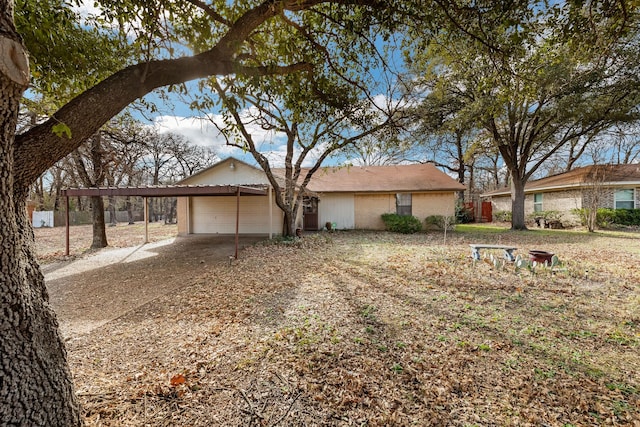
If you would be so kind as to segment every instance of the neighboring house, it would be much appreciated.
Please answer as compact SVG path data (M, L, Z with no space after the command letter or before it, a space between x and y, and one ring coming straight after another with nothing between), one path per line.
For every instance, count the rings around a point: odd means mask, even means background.
M385 213L396 213L412 215L424 221L427 216L434 215L454 216L455 210L456 192L464 190L464 186L436 168L433 164L415 164L411 165L328 168L319 169L308 184L303 206L299 211L298 226L307 230L320 230L328 223L335 224L336 229L385 229L380 216ZM180 234L220 233L231 234L235 232L236 218L239 218L239 234L281 234L284 215L275 203L275 199L264 171L234 158L228 158L180 182L179 185L237 185L267 188L267 196L182 197L178 199L178 229ZM280 168L273 171L276 176L283 172Z
M542 211L558 211L562 213L562 220L568 223L576 222L577 218L571 214L572 210L592 207L620 209L636 208L640 207L640 164L626 164L624 165L592 165L579 168L567 172L528 182L525 187L525 214L531 214ZM482 197L490 198L494 213L500 211L511 211L511 192L509 187L482 194Z

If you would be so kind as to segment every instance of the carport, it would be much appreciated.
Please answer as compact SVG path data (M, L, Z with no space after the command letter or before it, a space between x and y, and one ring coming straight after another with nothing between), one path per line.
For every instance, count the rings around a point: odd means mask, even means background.
M62 190L61 195L65 197L65 210L66 240L65 255L69 255L70 247L69 237L70 227L69 214L70 210L69 197L87 196L85 197L108 196L139 196L144 198L145 243L148 243L148 197L184 197L227 196L236 196L235 252L236 260L238 255L238 247L240 212L240 196L269 196L269 207L273 206L271 202L272 196L271 187L265 186L219 185L171 185L169 186L112 187L71 188ZM274 214L270 210L270 218ZM269 238L273 237L270 232Z

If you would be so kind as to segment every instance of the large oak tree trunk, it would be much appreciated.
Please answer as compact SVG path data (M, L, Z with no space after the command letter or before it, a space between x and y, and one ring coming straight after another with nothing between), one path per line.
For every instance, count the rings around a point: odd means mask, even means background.
M526 230L527 228L525 222L525 181L516 176L518 175L512 173L511 195L512 207L512 223L511 230Z
M58 331L58 323L50 306L43 276L39 268L33 247L33 233L26 214L26 194L15 194L13 198L6 198L3 191L2 201L13 199L11 205L5 204L0 205L0 215L2 222L0 229L1 252L0 275L0 295L2 316L0 320L0 366L0 425L35 426L78 426L82 424L79 405L75 396L63 341ZM4 190L6 174L0 180ZM10 170L2 164L2 171Z
M292 212L283 209L283 229L282 234L286 237L292 237L296 235L295 217Z
M104 248L108 245L105 226L104 203L103 198L100 196L90 197L91 202L93 231L93 238L91 248L94 249Z
M28 220L26 209L27 186L15 187L15 148L14 141L19 102L29 78L21 79L22 73L28 77L28 64L19 60L24 51L17 36L12 39L7 36L13 28L5 20L12 11L12 2L0 0L0 18L4 18L1 23L0 41L12 55L0 59L3 66L0 70L0 173L0 337L0 425L33 426L76 426L82 424L79 407L74 394L72 381L66 360L66 353L55 316L49 305L44 279L38 265L33 246L33 232ZM12 66L18 70L18 74L11 74Z

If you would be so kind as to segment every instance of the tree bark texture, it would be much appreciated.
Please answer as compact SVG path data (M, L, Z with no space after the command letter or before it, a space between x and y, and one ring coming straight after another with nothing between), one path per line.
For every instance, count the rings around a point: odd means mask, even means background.
M526 230L527 228L525 222L525 186L526 180L521 178L514 173L512 173L511 193L512 211L512 223L511 230Z
M108 209L110 216L110 226L115 226L118 224L117 223L116 201L114 196L109 196L108 199Z
M14 190L15 162L15 149L14 140L20 99L27 85L18 83L2 69L0 73L0 184L0 337L0 426L74 426L82 424L79 406L75 397L63 341L58 331L58 323L49 304L43 276L40 271L33 246L34 236L26 212L26 187L18 191ZM0 0L0 39L12 29L5 14L12 12L12 2Z
M93 236L91 248L94 249L104 248L108 245L105 226L105 217L104 213L105 211L103 198L100 196L90 197L92 213Z
M129 196L127 196L126 199L126 205L128 220L128 224L130 225L134 224L133 206L132 204Z

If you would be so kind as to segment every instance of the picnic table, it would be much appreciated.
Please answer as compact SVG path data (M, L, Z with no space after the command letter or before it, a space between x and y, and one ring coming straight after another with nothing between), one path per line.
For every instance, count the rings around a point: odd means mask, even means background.
M515 261L515 257L513 253L517 248L512 246L506 245L482 244L470 244L472 252L472 258L475 260L481 260L480 251L482 249L503 250L504 254L504 258L511 262Z

